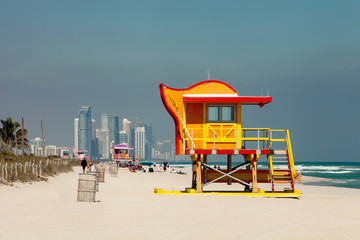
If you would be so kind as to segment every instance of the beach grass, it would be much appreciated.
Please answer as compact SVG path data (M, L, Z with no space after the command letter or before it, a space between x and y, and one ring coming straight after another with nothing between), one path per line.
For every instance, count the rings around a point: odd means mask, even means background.
M79 166L80 164L79 160L69 160L61 159L58 157L50 157L46 158L33 156L16 156L5 151L0 151L0 180L2 184L10 184L14 182L20 182L47 181L47 178L51 176L55 176L59 174L68 172L73 171L73 166Z

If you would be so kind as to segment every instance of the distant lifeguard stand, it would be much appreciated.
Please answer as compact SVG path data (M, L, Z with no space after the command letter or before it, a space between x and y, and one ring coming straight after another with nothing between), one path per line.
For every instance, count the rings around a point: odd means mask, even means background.
M63 151L63 152L62 156L63 154L63 159L70 159L70 155L71 156L69 151Z
M215 80L209 80L200 82L185 89L172 89L160 83L160 93L163 104L175 122L176 154L189 154L193 162L193 177L192 188L198 193L202 193L204 187L212 183L225 182L230 185L233 181L244 185L244 192L276 196L275 193L286 193L296 197L302 194L294 188L294 182L297 176L294 166L289 130L275 130L267 128L243 128L241 120L242 105L257 105L261 107L273 101L271 96L238 96L237 92L230 86L223 82ZM227 169L221 170L207 164L207 155L227 155ZM257 162L261 154L267 157L268 169L257 170ZM244 156L244 162L232 168L232 155L240 155ZM271 191L266 192L258 187L257 183L271 183Z
M134 161L133 156L129 155L129 150L131 150L134 148L129 148L128 145L124 144L121 144L117 145L111 146L111 149L113 149L112 160L117 163L117 166L128 166Z
M82 160L84 159L89 160L90 158L87 154L87 150L79 150L77 153L77 159Z

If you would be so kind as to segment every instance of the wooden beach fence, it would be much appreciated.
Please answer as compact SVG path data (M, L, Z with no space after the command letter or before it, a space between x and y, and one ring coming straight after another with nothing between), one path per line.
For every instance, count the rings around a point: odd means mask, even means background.
M58 161L52 160L47 160L45 165L42 160L35 162L35 160L31 160L23 163L18 162L8 163L9 162L4 163L0 163L1 179L2 181L7 182L15 182L21 180L21 173L28 173L36 176L37 177L42 177L42 175L43 171L47 169L50 165L67 165L69 161L56 160Z

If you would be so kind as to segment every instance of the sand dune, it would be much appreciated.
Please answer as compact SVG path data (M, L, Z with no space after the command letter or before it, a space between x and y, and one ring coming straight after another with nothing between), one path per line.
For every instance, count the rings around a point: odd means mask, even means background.
M191 176L167 173L133 173L123 170L119 171L118 178L112 178L106 172L105 183L100 183L100 191L95 195L98 202L92 203L77 202L77 184L80 168L75 168L74 172L60 175L45 182L29 184L17 184L13 187L5 186L0 187L0 239L190 239L353 239L360 239L360 190L339 188L296 185L305 194L299 199L252 198L243 196L155 195L152 191L156 186L166 190L182 190L190 185Z

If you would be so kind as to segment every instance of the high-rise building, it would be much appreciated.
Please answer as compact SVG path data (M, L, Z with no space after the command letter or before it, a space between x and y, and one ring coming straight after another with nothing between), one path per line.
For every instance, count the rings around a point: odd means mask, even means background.
M91 106L82 106L82 107L79 111L78 116L79 120L78 121L78 151L86 151L85 154L89 156L93 156L92 153L92 141L91 143L92 137L92 125L91 110Z
M135 126L132 125L130 129L130 134L129 139L130 145L128 145L132 148L134 148L130 150L131 155L136 157L137 158L135 151Z
M92 128L91 145L92 153L91 157L94 159L97 159L98 157L98 143L96 138L95 121L94 119L91 119L92 123Z
M152 149L153 147L153 141L152 126L145 124L145 134L146 138L145 149L145 159L149 160L153 159Z
M101 117L101 129L107 129L109 132L109 141L110 145L120 144L119 143L119 117L113 114L102 114Z
M131 130L131 138L130 136L131 147L134 147L134 153L135 157L139 157L140 159L144 159L149 160L153 159L153 141L152 128L151 126L147 124L142 122L138 122L136 126L134 126Z
M145 147L146 141L145 130L145 126L137 126L139 127L135 127L135 158L144 159L145 159Z
M31 152L33 155L38 156L43 156L41 155L40 155L39 148L43 149L42 148L42 144L43 146L42 140L38 137L34 138L36 139L31 139L30 142L30 146Z
M110 156L109 155L110 150L109 147L109 133L107 129L96 129L96 136L98 144L98 155L100 159L104 159L105 160L109 159Z
M74 121L74 142L75 154L77 154L78 150L78 130L79 132L78 128L79 118L75 118Z
M122 130L125 131L130 137L131 131L131 121L130 121L126 118L124 118L122 122L123 124L123 126Z
M91 138L93 141L96 137L95 122L96 122L95 119L91 119L91 123L92 133Z
M119 132L119 144L127 144L129 147L129 134L123 130Z

